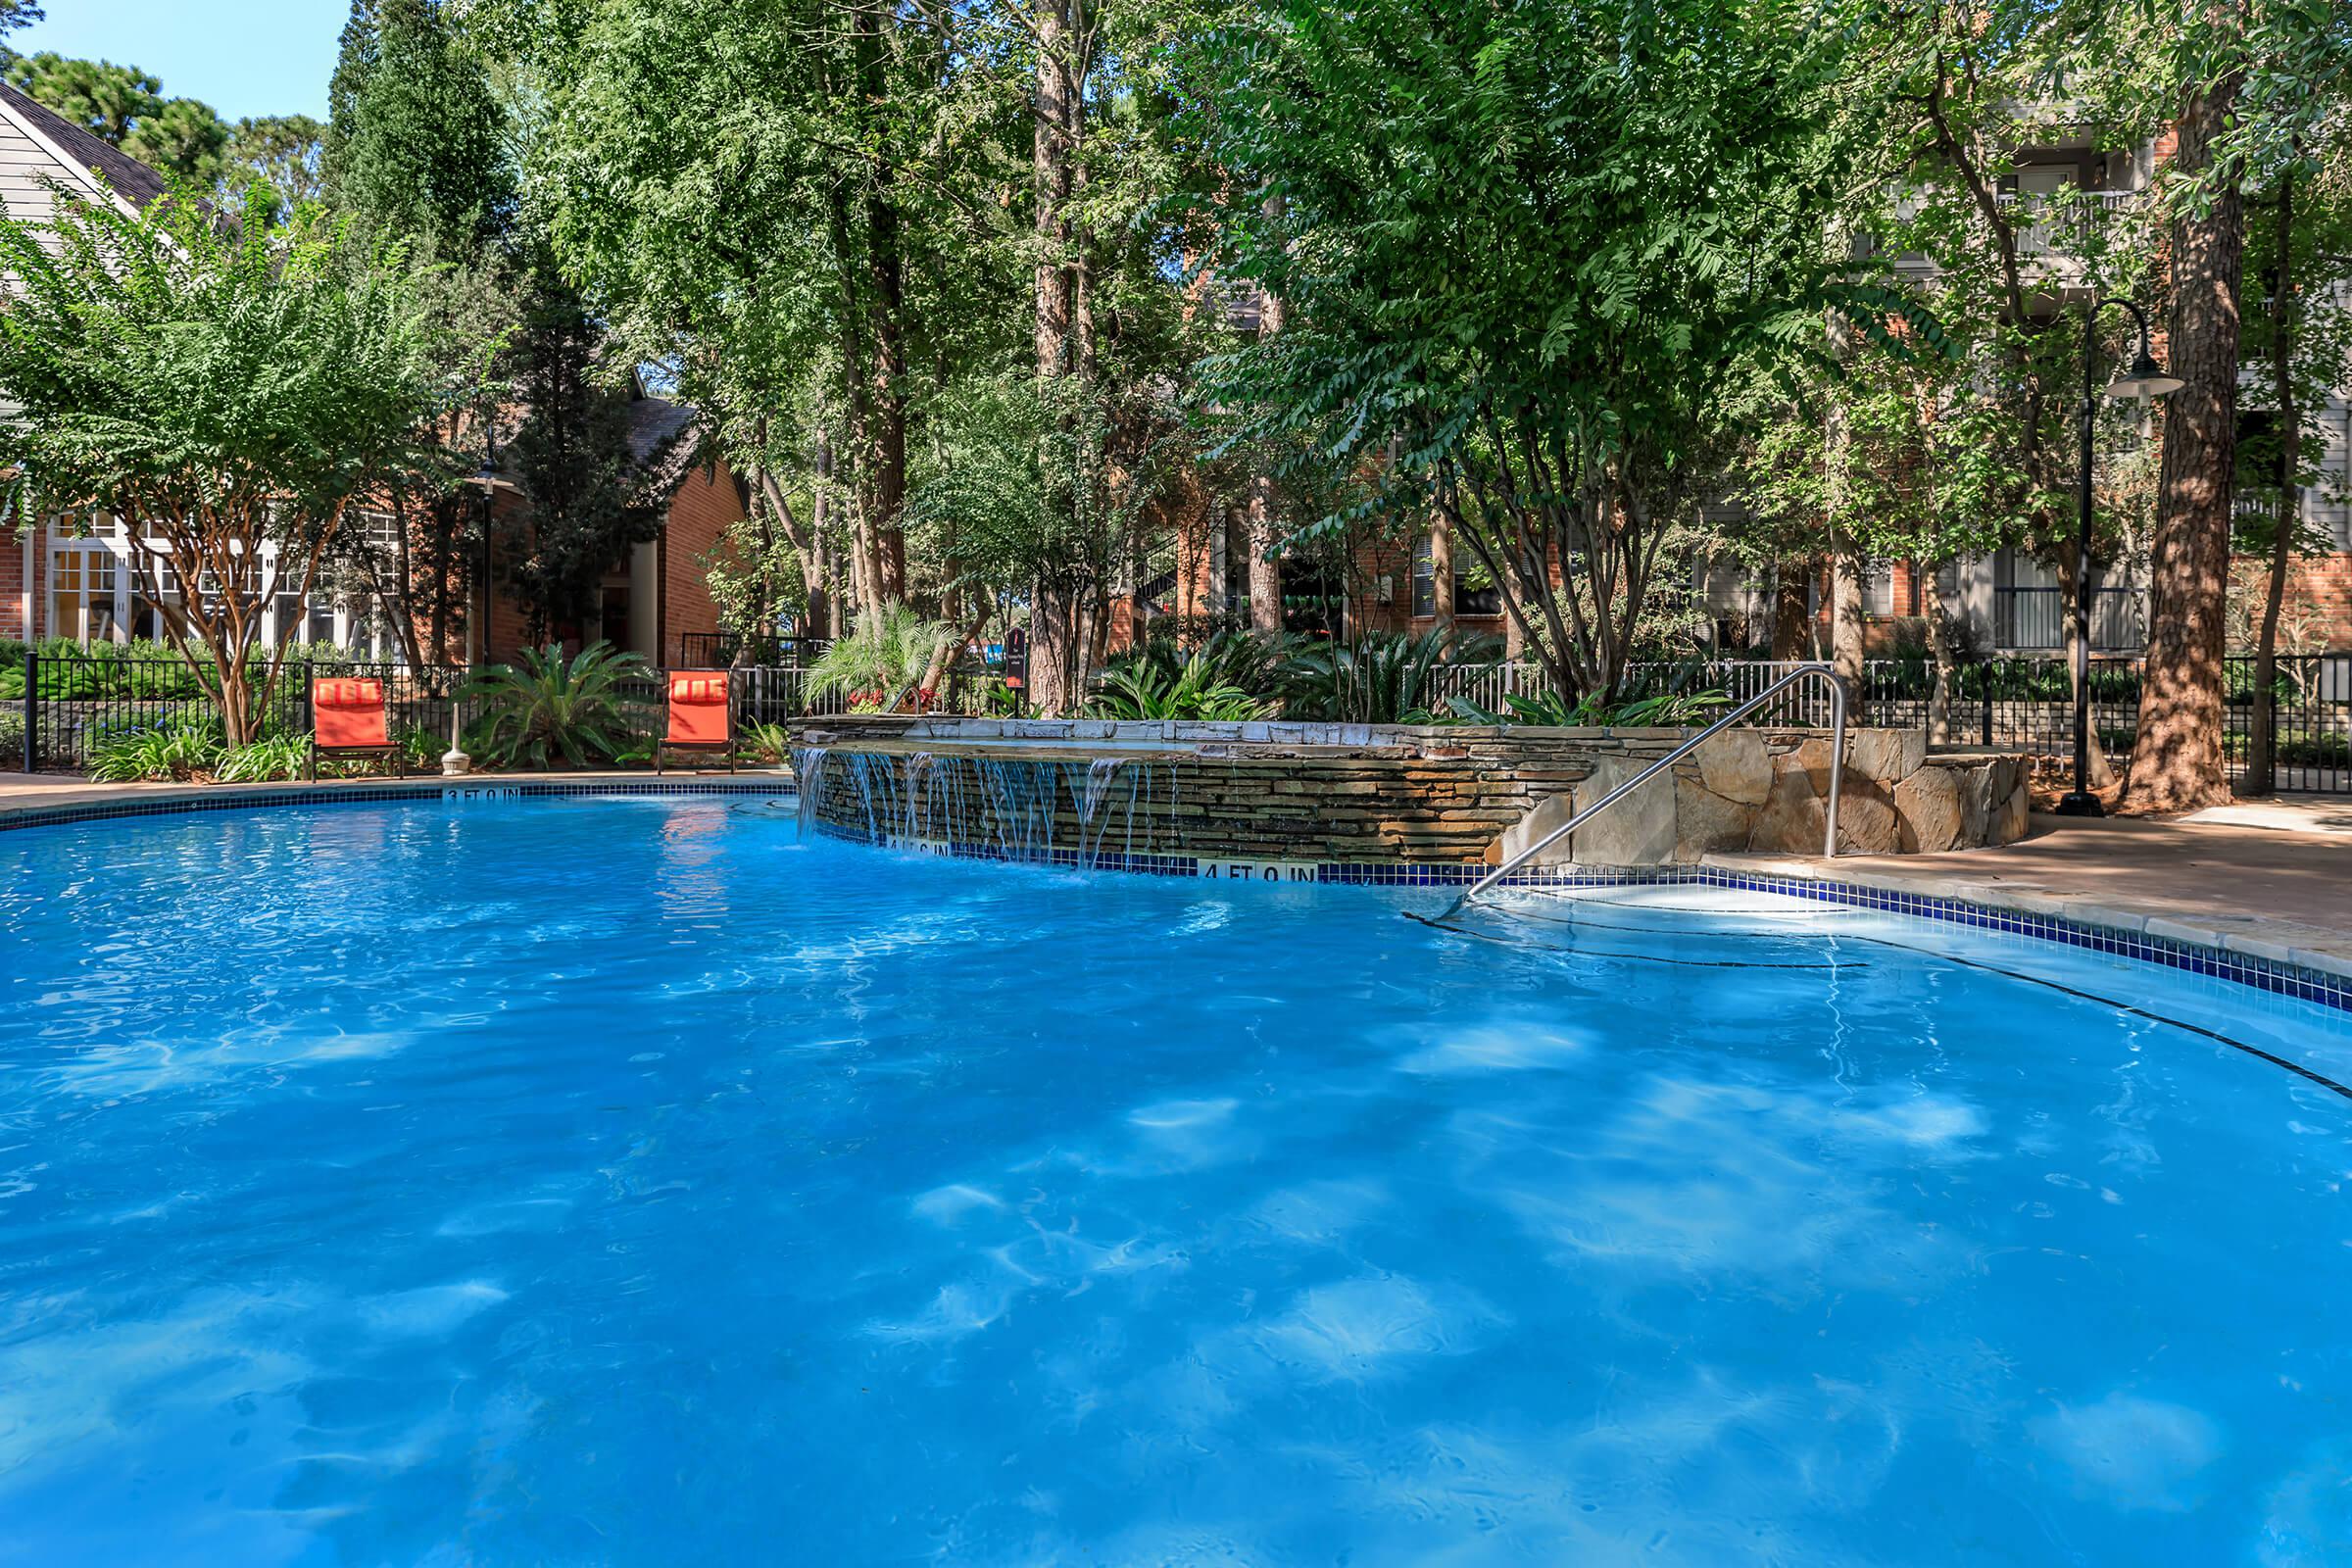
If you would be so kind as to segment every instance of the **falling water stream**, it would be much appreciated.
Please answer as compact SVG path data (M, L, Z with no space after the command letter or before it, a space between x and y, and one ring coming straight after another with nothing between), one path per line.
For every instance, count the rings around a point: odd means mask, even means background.
M1095 868L1116 831L1121 856L1174 849L1172 824L1160 826L1154 804L1175 799L1173 772L1163 760L1099 756L1061 759L977 753L840 751L814 745L794 750L801 826L881 844L976 849L1009 860L1055 861L1065 850L1081 868ZM1165 772L1169 788L1156 787Z

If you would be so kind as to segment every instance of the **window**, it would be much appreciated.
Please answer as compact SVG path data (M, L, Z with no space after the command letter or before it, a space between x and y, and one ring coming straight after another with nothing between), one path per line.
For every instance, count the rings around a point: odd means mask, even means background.
M1500 590L1494 586L1475 587L1468 576L1457 566L1454 575L1453 611L1457 617L1496 617L1503 613ZM1416 616L1435 615L1435 573L1431 537L1425 533L1415 540L1412 568L1411 613Z
M103 519L85 536L74 536L73 518L52 519L47 566L47 626L49 634L84 642L168 639L167 608L180 602L183 589L152 527L136 543L112 519ZM255 590L266 595L263 633L266 639L282 631L294 643L325 643L380 658L399 659L400 645L381 607L366 592L341 591L323 568L306 604L295 569L280 578L274 548L266 546ZM396 519L385 514L360 514L369 546L389 553L396 545ZM208 569L199 586L208 603L219 600L220 585ZM132 550L144 550L144 572L133 571Z
M67 532L74 525L70 519L52 519L48 571L48 634L83 642L121 640L123 610L121 600L122 571L111 542L105 536L75 537Z
M1876 618L1886 618L1895 614L1893 568L1889 562L1872 561L1861 569L1862 607L1865 615Z

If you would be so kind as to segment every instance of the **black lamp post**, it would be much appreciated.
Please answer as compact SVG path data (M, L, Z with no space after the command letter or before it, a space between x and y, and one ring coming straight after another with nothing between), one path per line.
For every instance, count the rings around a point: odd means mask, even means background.
M2074 690L2074 789L2056 805L2059 815L2103 816L2103 807L2088 785L2090 731L2089 655L2092 611L2091 559L2093 528L2093 442L2098 400L2095 377L2097 350L2095 328L2099 311L2118 305L2130 312L2138 327L2138 349L2130 368L2106 387L2108 398L2135 398L2144 402L2176 391L2184 383L2165 373L2150 352L2148 319L2137 305L2121 297L2096 300L2084 312L2083 397L2081 409L2081 456L2072 669Z

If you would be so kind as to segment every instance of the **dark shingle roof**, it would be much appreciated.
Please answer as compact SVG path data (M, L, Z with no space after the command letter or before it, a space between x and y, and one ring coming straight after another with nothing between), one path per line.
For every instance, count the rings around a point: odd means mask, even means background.
M696 412L691 406L646 395L632 400L628 406L630 451L647 493L665 497L675 490L693 464L701 445L695 425Z
M141 209L168 192L168 182L163 174L36 101L12 84L0 80L0 99L62 150L78 169L96 169L115 192Z

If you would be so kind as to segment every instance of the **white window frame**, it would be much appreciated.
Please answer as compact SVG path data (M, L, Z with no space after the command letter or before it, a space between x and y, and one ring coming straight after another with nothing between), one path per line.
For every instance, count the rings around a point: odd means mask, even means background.
M160 637L162 627L144 628L134 623L135 575L131 567L132 541L116 521L106 517L86 533L76 533L65 516L49 517L40 603L53 623L62 568L70 559L78 565L83 599L78 624L69 629L50 623L47 635L70 637L85 646L94 640L88 595L94 557L104 558L113 575L112 620L105 639L122 645L150 630ZM384 614L379 614L368 597L338 595L333 599L328 639L335 647L379 662L404 663L405 652ZM298 596L279 592L275 544L265 544L263 552L261 635L266 646L276 646L282 600ZM180 589L161 549L152 545L150 569L164 595L177 599ZM373 529L395 525L390 514L360 513L361 525Z

